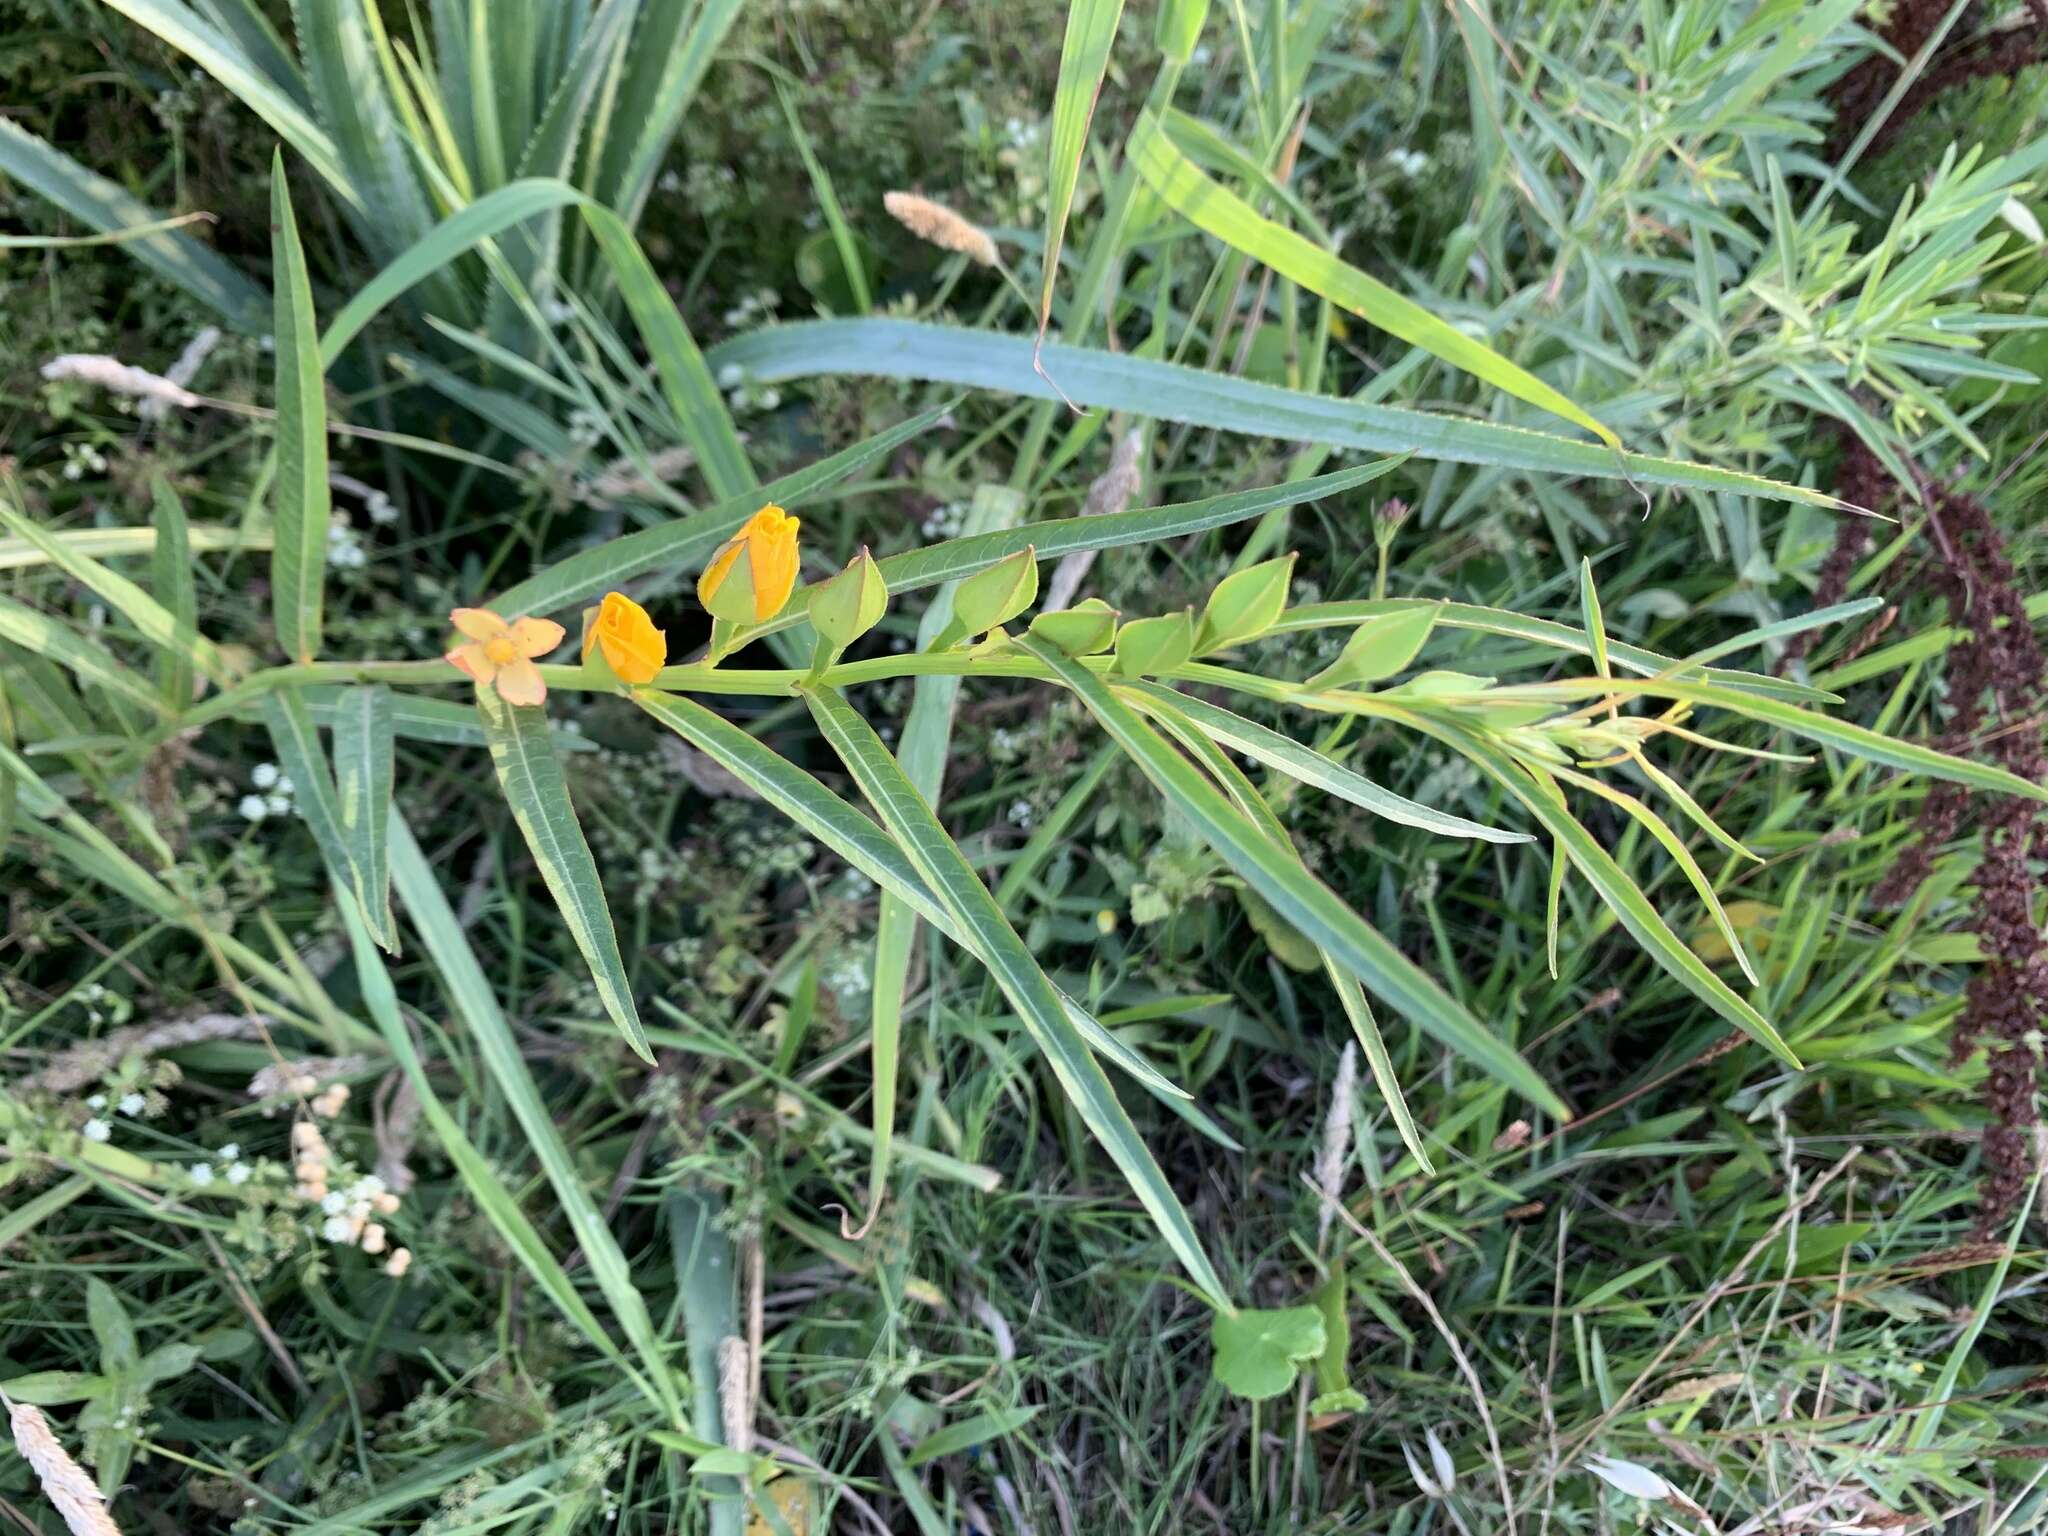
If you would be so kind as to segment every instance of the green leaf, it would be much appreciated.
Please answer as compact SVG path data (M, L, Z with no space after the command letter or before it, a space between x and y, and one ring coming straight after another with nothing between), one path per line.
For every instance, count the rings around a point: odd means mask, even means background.
M1059 380L1057 389L1034 373L1031 339L968 327L894 319L872 318L792 323L751 331L712 348L705 360L714 370L735 363L759 384L830 375L857 375L953 384L1046 400L1070 399L1077 405L1282 440L1559 475L1719 491L1832 508L1842 505L1824 493L1737 471L1612 450L1597 444L1513 426L1312 394L1138 356L1053 343L1043 346L1043 365Z
M1210 594L1201 617L1195 648L1198 654L1207 654L1249 641L1265 633L1283 614L1297 555L1291 553L1250 566L1225 577Z
M1556 389L1363 272L1286 227L1266 219L1227 188L1208 177L1176 147L1149 110L1141 115L1126 150L1139 174L1167 205L1219 240L1383 330L1512 395L1584 427L1617 452L1621 441L1612 431Z
M308 826L334 885L359 898L362 887L352 861L349 841L343 836L338 799L326 754L321 746L315 724L300 692L284 687L270 691L263 699L263 716L280 769L291 782L295 809Z
M1377 682L1401 672L1412 663L1437 622L1438 609L1426 604L1364 620L1352 633L1335 663L1307 680L1305 686L1322 689Z
M940 1457L959 1453L981 1444L1013 1434L1042 1411L1043 1405L1035 1404L992 1409L940 1429L918 1442L905 1456L905 1464L913 1467Z
M340 835L348 854L351 883L374 937L389 953L398 954L397 930L390 911L387 830L393 795L396 714L392 690L381 685L348 687L339 693L329 723L332 731Z
M271 202L275 283L275 345L278 473L276 483L271 575L275 629L281 647L294 662L311 662L321 647L323 585L331 510L324 387L309 279L279 150L273 157Z
M873 820L843 803L816 781L737 726L692 700L644 688L633 690L633 700L656 719L732 773L805 832L911 908L923 919L965 952L988 964L973 935L958 924L950 910L941 904L895 842ZM1090 1045L1156 1097L1181 1101L1189 1097L1070 998L1061 994L1068 1016Z
M405 823L394 809L389 835L394 886L456 1013L474 1044L504 1106L508 1108L545 1173L591 1275L646 1373L634 1383L663 1407L671 1423L680 1423L681 1409L663 1345L625 1257L584 1182L585 1174L565 1141L526 1064L520 1048L432 870ZM589 1341L612 1354L600 1333ZM377 959L368 946L358 945L357 955Z
M1533 842L1529 834L1492 828L1422 804L1392 792L1297 741L1200 698L1151 683L1121 684L1141 707L1164 704L1178 711L1215 742L1388 820L1440 835L1507 844Z
M1406 598L1365 600L1307 605L1289 610L1275 626L1277 633L1359 623L1382 616L1425 608L1436 613L1436 622L1448 627L1496 635L1590 658L1593 649L1586 634L1567 626L1490 607L1431 599ZM1840 703L1835 695L1771 675L1703 667L1702 678L1728 689L1796 702ZM1688 664L1609 638L1605 646L1611 663L1644 675L1678 675ZM2048 601L2043 601L2043 613L2048 615Z
M1449 744L1473 762L1530 810L1635 940L1663 969L1712 1009L1796 1069L1801 1064L1768 1019L1726 985L1672 930L1654 905L1592 834L1563 806L1561 793L1552 783L1536 781L1529 769L1513 760L1479 734L1449 722L1418 713L1404 716L1406 723Z
M587 201L580 206L652 359L664 393L714 495L726 500L756 491L759 484L747 460L725 400L675 305L625 223L609 211Z
M293 13L309 91L322 123L329 129L348 182L361 207L357 226L369 248L386 256L421 237L433 221L367 24L365 0L294 0ZM436 278L444 287L450 281L444 273Z
M162 223L162 216L115 183L91 171L9 119L0 116L0 173L98 231L109 233ZM179 230L162 229L121 241L124 252L189 294L238 329L254 332L264 325L270 302L263 289L204 243Z
M1118 613L1099 597L1090 597L1065 610L1041 613L1032 620L1028 631L1070 656L1094 655L1108 650L1113 643L1118 626Z
M1218 1306L1228 1306L1222 1282L1211 1266L1188 1217L1069 1016L1061 998L1011 926L987 888L867 722L834 693L803 690L816 722L920 875L963 931L973 936L977 950L1089 1130L1116 1163L1165 1240L1199 1288Z
M1317 953L1364 1054L1399 1134L1424 1175L1434 1175L1434 1166L1410 1112L1390 1056L1359 982L1324 952ZM1166 706L1157 698L1148 700L1150 712L1210 774L1247 820L1265 833L1271 844L1299 864L1303 862L1288 833L1262 795L1230 758L1198 728L1185 709ZM1254 895L1248 887L1240 887L1240 897ZM1289 924L1286 931L1299 937L1299 931ZM1187 702L1181 695L1169 695L1176 700ZM1259 910L1248 906L1248 915Z
M1064 235L1086 147L1089 127L1124 7L1123 0L1070 0L1055 92L1048 150L1047 195L1043 263L1037 337L1042 341L1050 320Z
M1210 1327L1213 1350L1212 1376L1235 1395L1257 1402L1276 1397L1293 1385L1301 1363L1317 1359L1327 1346L1323 1316L1314 1305L1278 1309L1241 1309L1234 1313L1216 1313Z
M111 1376L119 1376L133 1370L139 1363L140 1356L134 1326L118 1294L104 1282L96 1278L88 1278L86 1285L88 1322L100 1347L102 1373Z
M932 649L945 649L949 643L947 636L974 638L1023 613L1036 599L1038 591L1038 558L1034 547L1028 546L957 583L952 600L953 619L932 643Z
M1185 664L1192 656L1196 638L1192 608L1164 615L1128 621L1120 626L1115 637L1112 669L1119 677L1138 678L1171 672Z
M163 712L159 696L149 684L96 643L81 636L62 623L10 599L0 598L0 640L10 641L69 670L85 682L92 683L157 715Z
M194 633L188 620L181 628L178 617L139 586L98 561L53 536L4 502L0 502L0 523L41 552L52 563L128 620L145 641L165 652L178 654L188 667L196 666L223 687L234 680L232 671L213 643ZM165 699L174 708L181 706L175 699Z
M601 1000L633 1050L648 1062L653 1060L636 1007L596 865L580 827L561 765L550 738L544 708L507 705L489 686L477 688L477 707L484 724L493 763L510 809L562 917L590 969Z
M1018 646L1046 663L1075 694L1167 800L1188 817L1211 847L1283 916L1358 980L1443 1044L1559 1119L1570 1118L1563 1102L1516 1051L1496 1037L1287 852L1277 848L1088 669L1027 637Z
M499 1170L479 1151L437 1094L401 1015L392 982L368 932L351 903L345 900L337 903L350 938L364 1007L412 1088L427 1126L438 1140L476 1208L572 1328L615 1365L628 1382L660 1409L664 1399L613 1342L612 1333L593 1313L538 1230L507 1188ZM548 1134L558 1138L550 1122Z
M159 473L151 478L154 536L151 547L153 595L171 617L175 643L160 650L157 660L158 687L165 703L172 710L184 710L193 700L193 653L183 642L187 636L197 639L196 581L191 561L190 532L183 505L165 477Z

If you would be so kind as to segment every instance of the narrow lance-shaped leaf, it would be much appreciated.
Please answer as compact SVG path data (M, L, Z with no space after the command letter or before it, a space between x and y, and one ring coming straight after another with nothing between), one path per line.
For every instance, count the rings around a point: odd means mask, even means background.
M342 830L334 782L313 719L300 692L289 688L270 690L263 700L263 715L279 767L290 782L293 803L312 835L330 875L337 887L354 894L360 889Z
M40 551L52 563L127 619L144 639L160 651L179 650L188 664L200 667L219 685L232 681L232 673L218 649L186 625L181 627L175 615L146 591L99 560L56 538L34 521L0 501L0 524Z
M587 1305L542 1235L508 1191L498 1169L477 1148L437 1094L401 1015L390 978L358 913L344 900L340 907L351 942L364 1008L414 1090L421 1114L462 1181L476 1207L570 1325L592 1343L658 1408L661 1402L653 1388L612 1341L611 1333Z
M377 685L352 687L341 691L331 715L340 832L348 854L354 891L373 935L386 951L397 955L399 947L390 907L387 826L393 796L396 713L392 690Z
M1221 1281L1210 1264L1189 1219L1116 1096L1114 1089L1070 1021L1060 998L984 884L867 722L834 693L805 689L804 695L820 728L926 883L963 929L974 935L994 978L1088 1128L1121 1169L1132 1190L1197 1286L1223 1312L1233 1310Z
M1027 636L1017 644L1046 664L1071 689L1167 800L1185 814L1228 865L1308 938L1420 1028L1555 1117L1569 1118L1564 1103L1518 1053L1501 1041L1291 856L1277 849L1206 780L1087 669Z
M934 896L895 842L870 818L847 805L812 778L739 727L693 700L642 687L633 691L634 700L652 716L741 780L803 831L912 908L919 917L968 954L987 964L973 937ZM1190 1095L1167 1079L1063 992L1062 1002L1072 1023L1092 1048L1158 1098L1185 1101Z
M1319 958L1365 1056L1400 1137L1425 1175L1434 1173L1434 1166L1411 1114L1383 1038L1360 983L1325 952L1318 949ZM1300 855L1286 829L1261 794L1215 742L1206 737L1191 716L1153 699L1161 723L1205 768L1247 819L1263 830L1273 844L1300 863Z
M1526 806L1565 851L1570 860L1643 949L1689 991L1789 1065L1798 1068L1799 1060L1768 1020L1722 981L1673 931L1640 888L1564 805L1561 793L1547 776L1540 780L1477 733L1436 717L1403 712L1403 722L1452 746Z
M1087 143L1088 130L1123 10L1123 0L1070 0L1054 101L1048 152L1047 206L1038 329L1041 342L1049 323L1064 235Z
M309 278L279 150L274 156L272 178L273 261L275 289L274 341L278 471L276 480L271 574L274 623L280 646L293 661L311 662L321 648L323 585L331 513L323 375Z
M196 584L191 563L190 532L183 504L163 474L152 476L152 512L155 534L152 549L152 585L154 597L171 616L177 638L197 634ZM193 700L193 668L191 656L181 643L160 649L157 659L158 688L169 708L180 711Z
M1140 705L1166 705L1182 714L1209 739L1388 820L1445 836L1512 844L1533 841L1529 834L1492 828L1422 804L1388 790L1294 739L1201 699L1148 682L1136 681L1116 685L1136 698Z
M682 1409L666 1354L621 1248L586 1186L586 1172L577 1164L544 1101L493 992L424 854L394 807L389 833L394 886L415 930L500 1097L513 1116L545 1174L593 1278L640 1361L647 1382L672 1423L680 1422Z
M1587 428L1612 448L1620 449L1619 437L1559 391L1374 278L1284 226L1262 217L1253 207L1207 175L1177 147L1150 111L1141 115L1128 147L1139 174L1168 205L1207 233L1385 331L1510 394Z
M636 1053L652 1061L597 870L570 798L566 779L549 733L543 708L507 705L490 687L478 687L477 700L494 766L509 806L569 931L588 965L603 1005Z

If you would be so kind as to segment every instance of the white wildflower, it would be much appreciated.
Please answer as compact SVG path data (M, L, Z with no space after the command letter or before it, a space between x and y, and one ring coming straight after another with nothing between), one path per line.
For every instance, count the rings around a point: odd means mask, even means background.
M99 1143L109 1142L111 1135L111 1126L104 1120L94 1118L85 1122L81 1129L84 1136L87 1140Z

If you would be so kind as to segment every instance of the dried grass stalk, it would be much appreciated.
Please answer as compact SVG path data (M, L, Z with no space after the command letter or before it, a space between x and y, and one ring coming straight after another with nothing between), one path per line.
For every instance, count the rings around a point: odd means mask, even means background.
M113 393L148 401L157 401L168 407L188 408L205 404L203 398L170 379L123 363L114 357L98 354L63 354L45 363L40 371L45 380L74 379L101 387Z
M70 1047L52 1058L42 1072L26 1080L25 1087L57 1093L70 1093L100 1078L131 1054L147 1058L160 1052L213 1040L256 1038L272 1021L260 1015L211 1013L160 1024L122 1028L95 1040Z
M41 1411L32 1405L16 1402L10 1406L10 1425L16 1449L34 1472L45 1495L74 1536L120 1536L119 1529L107 1511L101 1495L91 1476L75 1461L58 1440Z
M941 248L963 254L983 266L1000 267L1000 256L994 240L988 232L948 207L917 194L890 190L883 198L885 209L902 224L920 238Z

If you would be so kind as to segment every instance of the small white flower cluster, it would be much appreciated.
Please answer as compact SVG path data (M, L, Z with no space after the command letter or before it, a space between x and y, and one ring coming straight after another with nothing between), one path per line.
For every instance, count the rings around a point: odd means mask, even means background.
M347 513L336 508L331 514L328 531L326 555L327 564L337 569L359 569L367 564L368 554Z
M220 1165L228 1184L238 1186L247 1183L254 1173L252 1166L241 1159L241 1150L238 1143L228 1143L215 1152L213 1162L192 1164L186 1171L192 1184L199 1187L211 1186L216 1176L216 1163Z
M921 522L921 531L927 539L949 539L959 536L963 528L968 509L965 503L947 502L935 507Z
M362 503L365 514L373 525L383 527L395 524L399 518L398 508L389 495L382 490L338 471L330 471L328 478L332 488L354 496Z
M1386 152L1383 159L1404 177L1412 180L1421 176L1430 166L1430 158L1427 154L1414 150L1395 148Z
M603 440L606 434L605 418L599 413L588 407L580 406L570 412L567 421L567 429L571 442L580 448L588 449L594 447Z
M727 327L737 331L759 320L772 317L779 308L782 301L781 296L773 288L763 287L741 297L738 303L724 311L723 320Z
M721 368L718 375L718 386L726 392L729 405L735 410L771 411L779 407L782 398L779 390L772 386L756 385L749 380L743 368L739 364L728 363Z
M98 1143L110 1142L113 1124L106 1116L110 1101L106 1093L95 1093L86 1100L86 1106L95 1113L81 1126L81 1131L87 1140ZM131 1091L122 1096L114 1106L119 1114L131 1118L137 1118L143 1115L148 1103L144 1093Z
M259 822L270 817L280 817L290 815L294 808L294 787L290 778L282 773L277 764L263 761L251 769L251 782L256 792L242 796L237 808L240 815L251 822Z
M61 472L64 479L75 482L83 478L87 473L100 474L107 470L108 462L104 454L90 444L71 442L64 445L65 462Z

